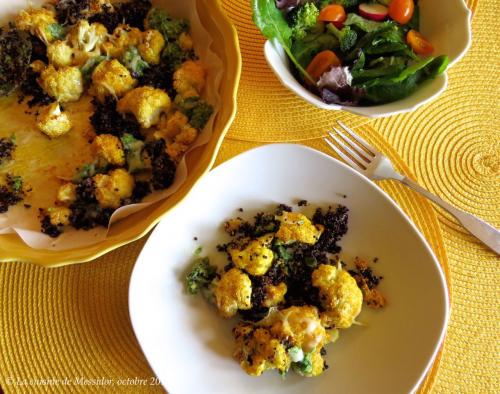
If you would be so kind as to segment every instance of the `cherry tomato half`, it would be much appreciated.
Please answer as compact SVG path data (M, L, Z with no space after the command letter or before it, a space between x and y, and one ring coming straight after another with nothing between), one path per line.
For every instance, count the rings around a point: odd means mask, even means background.
M414 0L392 0L389 6L389 14L390 18L403 25L408 23L411 19L413 15L414 11Z
M407 34L406 40L416 54L423 55L430 55L434 50L433 46L422 34L415 30L410 30Z
M329 22L333 23L337 26L343 24L347 17L343 6L335 4L327 6L321 10L318 17L318 21L325 22Z
M320 52L312 59L306 70L315 82L327 71L331 68L342 64L334 52L329 50L324 51Z

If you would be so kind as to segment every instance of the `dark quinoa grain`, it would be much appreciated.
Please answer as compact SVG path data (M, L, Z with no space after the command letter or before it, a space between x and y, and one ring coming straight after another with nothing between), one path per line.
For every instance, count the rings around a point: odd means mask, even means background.
M163 62L158 65L153 65L148 68L144 70L143 76L139 79L139 83L141 86L146 85L150 86L167 91L170 97L175 97L176 92L173 88L173 75L174 71L170 65Z
M125 2L119 6L119 11L125 23L133 27L136 27L142 30L145 30L144 21L148 13L152 6L151 0L132 0L134 1Z
M57 238L62 232L62 227L53 225L50 221L50 217L47 215L43 216L43 217L41 221L41 232L53 238Z
M18 202L22 201L22 196L17 193L14 192L9 186L1 185L0 188L0 213L4 213L8 211L9 207L17 204Z
M26 73L26 77L20 86L20 102L24 100L25 97L30 97L27 103L29 107L48 105L54 101L54 99L45 93L41 86L38 83L37 79L39 78L40 74L35 72L33 69L29 68Z
M15 145L13 141L11 139L1 138L0 139L0 165L12 159L12 155L15 149Z
M95 108L95 112L90 116L90 122L94 128L96 134L111 134L120 137L124 134L130 134L137 139L143 140L144 136L140 132L140 126L136 119L132 116L124 116L118 112L116 108L117 102L112 96L107 96L103 104L95 98L92 102Z
M151 158L152 170L152 177L151 184L155 190L162 190L171 186L175 177L176 165L167 154L165 150L166 145L164 139L159 140L147 143L145 149Z
M89 23L100 23L104 25L110 34L112 34L114 30L119 24L123 23L123 17L120 12L119 12L108 5L104 4L101 12L94 15L89 18L88 17Z

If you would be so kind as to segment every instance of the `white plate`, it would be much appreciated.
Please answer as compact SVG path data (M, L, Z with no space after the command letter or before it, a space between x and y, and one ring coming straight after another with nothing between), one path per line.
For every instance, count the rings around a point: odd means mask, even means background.
M445 279L438 262L424 239L402 211L375 185L343 164L322 153L297 145L278 144L265 146L245 153L219 166L200 181L182 203L163 219L152 234L139 257L131 278L129 300L131 320L138 340L151 366L170 394L190 393L238 394L251 393L406 393L416 388L423 378L437 352L444 335L449 311ZM329 346L327 360L331 368L318 378L300 378L292 373L283 381L276 372L268 372L260 378L248 377L232 359L233 341L231 330L235 323L218 317L214 310L199 297L187 296L183 289L183 278L198 245L221 266L225 264L222 254L215 252L215 246L222 238L221 224L225 219L239 215L247 217L263 209L273 207L278 203L292 204L303 198L320 206L339 203L346 205L350 210L348 233L341 242L344 256L348 262L355 256L380 259L375 271L385 277L380 288L390 301L386 308L377 312L364 310L358 319L366 324L342 332L338 342ZM245 212L237 212L241 206Z
M319 108L330 110L342 110L364 116L371 117L380 117L413 111L436 98L446 89L448 82L447 74L440 75L433 80L425 82L418 90L408 97L391 103L373 106L356 107L325 103L320 98L303 87L290 72L290 66L288 58L280 44L267 41L264 48L264 53L267 61L281 83L304 100ZM472 14L464 0L420 0L419 4L420 10L421 32L428 38L435 48L434 55L447 55L450 61L449 68L462 58L468 50L471 44L471 18Z

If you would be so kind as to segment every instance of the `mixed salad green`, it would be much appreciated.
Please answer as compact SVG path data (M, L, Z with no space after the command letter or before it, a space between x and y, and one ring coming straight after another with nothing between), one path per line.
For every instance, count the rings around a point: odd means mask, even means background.
M434 49L432 45L419 31L419 9L418 0L381 0L366 2L355 0L252 0L254 22L266 38L277 41L284 49L294 67L294 73L304 86L321 97L324 102L353 106L376 105L392 102L411 95L425 81L433 78L445 71L448 64L448 56L432 56Z

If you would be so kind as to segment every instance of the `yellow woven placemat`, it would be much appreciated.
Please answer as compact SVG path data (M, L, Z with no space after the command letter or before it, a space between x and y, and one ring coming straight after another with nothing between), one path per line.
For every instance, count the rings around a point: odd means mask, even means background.
M336 117L349 122L393 159L400 170L415 177L432 191L500 226L499 196L500 154L499 126L500 112L498 107L499 25L496 21L500 9L498 0L473 0L468 3L477 10L474 20L474 44L468 56L450 71L450 88L440 99L412 114L371 122L353 115L316 110L299 101L281 87L267 67L261 51L263 40L251 23L247 2L223 0L224 6L238 27L244 60L244 69L239 98L239 113L229 136L222 146L217 163L265 142L308 140L301 142L323 151L326 147L319 138ZM15 263L0 265L1 300L0 323L0 386L7 392L162 392L140 350L130 326L127 301L128 285L133 263L145 241L141 240L109 254L91 263L54 269L45 269L29 264ZM451 323L440 362L436 362L420 391L484 393L497 391L500 384L497 354L499 340L498 259L467 235L449 216L434 210L428 202L397 184L387 182L382 185L411 217L426 237L448 273L453 291ZM295 115L293 124L269 109L277 102Z

